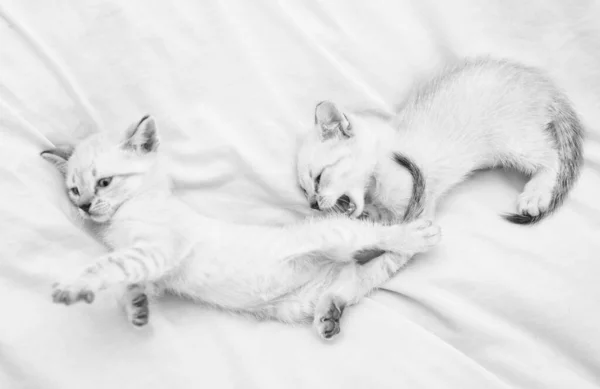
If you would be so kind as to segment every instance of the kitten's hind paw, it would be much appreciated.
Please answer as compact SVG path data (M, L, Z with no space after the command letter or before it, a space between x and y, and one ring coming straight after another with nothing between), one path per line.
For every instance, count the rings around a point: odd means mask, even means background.
M322 338L326 340L330 340L340 332L340 322L346 303L341 298L334 296L324 296L319 302L315 311L314 322L314 327Z
M61 304L70 305L83 300L89 304L93 302L95 298L95 293L92 288L84 283L76 282L72 283L54 283L52 297L54 303Z
M409 255L411 256L417 253L424 252L428 250L439 243L441 239L441 228L428 220L420 219L409 223L390 227L396 229L402 229L396 237L395 252Z

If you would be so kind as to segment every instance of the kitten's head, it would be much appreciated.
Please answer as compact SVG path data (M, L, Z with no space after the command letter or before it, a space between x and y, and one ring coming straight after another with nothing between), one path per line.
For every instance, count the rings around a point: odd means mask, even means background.
M151 172L155 164L158 145L157 127L154 118L146 116L137 123L132 125L116 140L104 134L95 134L85 139L75 147L61 146L41 152L41 156L55 165L64 176L69 198L78 208L81 216L100 223L109 221L122 204L136 195L144 186L146 173Z
M316 106L314 129L307 134L301 145L297 155L297 171L299 184L312 208L317 210L342 212L354 217L360 216L364 210L365 192L370 183L376 161L376 156L373 147L373 141L361 131L357 130L364 125L359 117L352 117L342 112L333 102L323 101Z

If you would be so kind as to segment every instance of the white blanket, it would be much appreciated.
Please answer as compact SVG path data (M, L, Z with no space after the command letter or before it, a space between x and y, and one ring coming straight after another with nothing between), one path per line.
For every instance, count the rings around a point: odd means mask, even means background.
M1 0L0 5L0 301L0 389L193 388L486 388L598 388L600 384L600 107L600 7L598 2L549 0L416 0L282 0L278 1L156 0ZM309 327L257 322L165 297L153 308L150 326L137 332L127 323L112 296L101 296L93 305L60 306L50 303L51 283L103 253L104 248L78 226L65 195L59 174L37 154L54 143L73 142L92 131L118 131L147 112L154 114L162 127L162 150L171 157L178 193L201 213L244 223L287 223L305 215L307 207L295 183L293 155L297 136L311 128L315 103L328 98L345 105L389 108L398 103L413 81L446 60L485 53L512 58L544 68L570 96L588 128L584 174L566 204L553 217L534 227L513 226L497 216L512 209L525 179L505 172L482 172L457 189L442 204L439 220L445 236L439 247L417 259L382 290L346 312L340 337L331 343L322 342Z

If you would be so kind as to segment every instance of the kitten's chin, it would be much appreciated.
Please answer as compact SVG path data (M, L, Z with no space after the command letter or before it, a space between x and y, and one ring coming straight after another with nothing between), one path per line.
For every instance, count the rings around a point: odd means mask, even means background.
M90 219L95 222L98 223L104 223L109 221L111 217L111 215L90 215L89 218Z
M105 223L105 222L109 221L112 215L110 214L89 214L84 212L80 210L79 214L83 219L90 220L96 223Z

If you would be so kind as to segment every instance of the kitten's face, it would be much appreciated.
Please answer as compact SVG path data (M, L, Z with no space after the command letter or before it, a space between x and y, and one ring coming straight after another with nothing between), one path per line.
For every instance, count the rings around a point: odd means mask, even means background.
M331 102L322 102L317 106L315 116L315 129L309 133L302 143L297 156L297 171L299 184L312 208L317 210L341 212L356 218L362 214L364 207L365 191L370 182L373 165L364 153L359 152L360 145L347 116L342 113Z
M154 120L150 117L145 117L138 124L131 127L127 130L123 138L116 141L109 139L103 134L93 135L83 141L73 149L63 147L45 151L41 154L44 158L54 163L64 175L69 197L73 204L78 207L80 215L99 223L103 223L109 221L121 205L138 193L144 182L144 176L153 165L155 159L158 142L156 126Z

